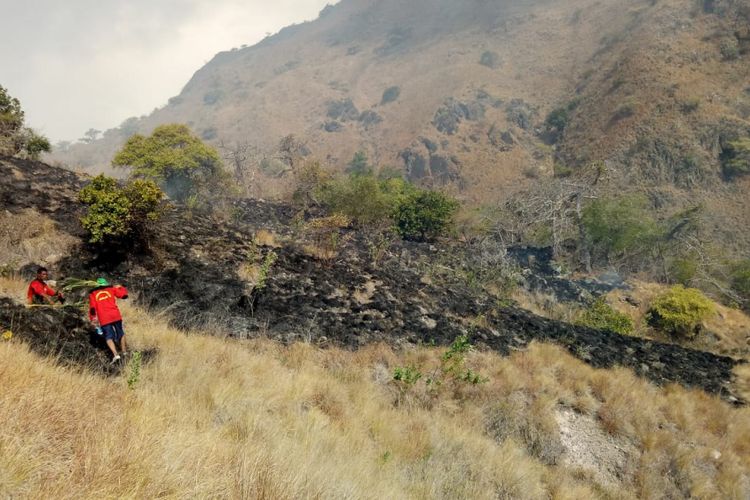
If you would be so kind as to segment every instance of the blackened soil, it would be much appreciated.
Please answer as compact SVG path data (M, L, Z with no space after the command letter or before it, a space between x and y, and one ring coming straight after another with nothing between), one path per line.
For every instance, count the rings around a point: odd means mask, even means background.
M22 341L29 346L32 351L42 356L51 357L64 366L83 367L102 374L116 374L123 368L123 363L110 364L111 355L102 337L98 335L88 322L84 320L80 309L71 306L61 307L36 307L28 308L7 298L0 298L0 331L10 330L13 334L12 341ZM153 357L155 351L142 352L144 362Z
M625 366L660 385L672 382L703 389L730 399L733 359L675 346L581 327L539 317L519 308L498 304L496 299L458 280L426 280L425 269L438 263L462 262L473 249L443 244L395 243L376 264L372 262L371 248L359 232L341 231L339 256L328 261L309 256L295 228L301 215L287 205L245 200L234 205L231 224L207 214L189 213L171 205L151 231L149 246L125 254L85 245L59 265L58 273L84 278L103 274L130 287L140 304L164 315L182 329L207 328L236 337L266 336L285 342L300 340L354 348L373 342L447 345L460 335L468 334L475 343L505 354L524 347L534 340L555 342L594 367ZM4 306L13 314L15 327L39 349L66 349L87 352L87 360L97 357L81 324L72 320L76 313L56 318L57 312L43 312L39 320L23 308ZM25 191L12 199L13 208L38 208L39 193L52 192L69 175L57 169L27 162L13 165L34 182L17 181L12 189ZM271 251L277 256L263 288L256 286L241 269L261 264ZM61 220L68 209L67 224L75 225L77 206L65 196L53 203L59 208L52 213ZM280 236L273 246L254 245L253 238L259 229L269 230ZM524 273L548 282L550 271L530 265ZM78 343L65 344L66 334L62 330L74 332ZM544 255L535 257L536 266L544 266ZM47 328L51 333L34 338L34 333ZM580 295L581 285L574 285L572 297ZM7 195L1 195L0 203L11 203ZM72 234L80 234L80 228L71 228ZM77 187L78 177L70 184Z

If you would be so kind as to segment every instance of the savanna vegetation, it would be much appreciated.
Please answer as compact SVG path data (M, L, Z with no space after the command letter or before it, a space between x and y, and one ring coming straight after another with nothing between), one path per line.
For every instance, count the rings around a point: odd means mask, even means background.
M710 395L673 386L657 388L624 369L595 370L553 346L538 344L505 358L473 350L462 338L449 349L423 347L399 350L376 344L353 352L301 344L285 346L265 340L239 341L177 332L147 313L124 304L128 333L135 350L157 348L158 356L150 362L124 368L122 375L109 379L56 366L53 360L43 360L12 339L0 342L3 389L0 393L0 450L0 491L13 496L59 497L74 491L80 497L151 497L164 496L296 498L303 496L377 498L640 498L693 496L739 498L747 493L750 450L750 417L746 408L734 408ZM5 280L0 285L21 294L24 284Z

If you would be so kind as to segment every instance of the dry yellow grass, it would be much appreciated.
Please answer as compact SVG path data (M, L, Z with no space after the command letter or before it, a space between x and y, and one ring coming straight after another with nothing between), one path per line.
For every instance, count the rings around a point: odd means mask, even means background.
M17 213L5 212L0 214L0 271L4 267L14 270L28 264L36 264L51 265L65 255L77 240L68 234L58 230L54 221L33 210L28 209Z
M108 498L115 497L348 498L616 498L655 497L746 498L750 490L750 409L735 409L709 395L676 387L656 388L624 369L596 371L550 345L534 345L505 359L491 353L469 353L466 365L489 379L479 386L446 380L439 386L428 386L424 381L440 364L441 349L417 348L397 352L384 345L373 345L358 351L322 350L307 344L284 346L267 340L237 341L177 332L144 312L124 304L127 331L133 346L159 349L156 359L142 368L141 377L133 390L127 389L127 367L122 377L107 379L62 368L36 356L16 341L0 342L0 497ZM609 432L631 443L638 452L631 454L616 486L597 485L590 471L563 466L555 411L567 406L595 419ZM413 364L426 374L417 384L400 387L392 379L393 369Z

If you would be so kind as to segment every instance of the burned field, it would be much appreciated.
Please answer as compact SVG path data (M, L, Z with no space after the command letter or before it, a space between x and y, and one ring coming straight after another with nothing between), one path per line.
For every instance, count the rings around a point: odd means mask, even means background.
M366 238L351 229L341 229L342 244L334 258L320 258L306 249L297 226L316 214L300 212L287 205L242 199L232 205L232 221L219 220L211 213L189 212L179 206L167 205L160 221L153 226L147 246L110 250L83 243L57 265L56 274L90 278L102 273L129 286L141 306L163 313L179 328L208 330L239 339L265 336L287 343L301 340L323 346L355 348L377 341L392 344L447 345L460 335L467 335L478 346L505 354L525 348L532 341L549 341L563 346L572 354L595 367L625 366L658 384L673 383L699 388L737 402L729 387L736 360L699 351L545 319L456 280L432 280L425 277L426 264L463 259L473 249L447 244L393 243L377 262L373 262ZM77 364L100 366L106 356L80 311L68 308L48 311L27 310L5 298L0 303L0 323L41 354L52 354ZM73 195L84 180L70 173L35 162L0 161L4 177L16 180L0 184L0 198L6 210L36 209L52 216L64 230L78 237L83 231L77 224L79 208ZM528 269L534 287L552 283L560 292L574 297L584 285L545 275L544 265ZM605 284L590 284L591 294L607 290ZM263 239L257 237L261 231L274 236Z

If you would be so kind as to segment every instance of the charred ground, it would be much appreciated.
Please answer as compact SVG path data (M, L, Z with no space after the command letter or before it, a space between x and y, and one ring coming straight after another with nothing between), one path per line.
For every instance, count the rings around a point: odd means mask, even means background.
M230 207L231 220L219 220L215 214L191 212L179 206L167 205L160 221L152 229L148 246L113 251L83 243L56 265L56 274L84 278L104 274L129 286L139 304L168 316L178 327L207 329L236 338L266 336L286 342L301 341L354 348L370 343L446 345L462 334L478 345L504 353L525 348L531 340L549 341L562 345L575 356L596 367L626 366L658 384L673 382L702 389L735 401L730 388L734 359L609 332L594 330L540 317L475 288L459 279L431 279L431 267L458 265L475 249L451 243L423 244L396 242L374 263L365 237L355 231L341 230L341 245L335 258L322 259L311 254L301 242L299 228L312 214L301 213L289 206L255 200L239 200ZM0 158L0 208L12 212L32 208L54 219L64 231L79 237L84 234L77 221L81 213L75 194L87 180L75 174L39 163ZM90 331L76 308L47 311L26 310L6 298L0 302L0 324L17 329L19 337L38 347L39 353L55 353L71 362L94 361L105 356L89 341ZM570 299L607 290L611 285L594 282L574 282L546 275L542 252L516 248L516 261L525 267L527 286L547 287ZM246 271L262 267L264 262L272 262L262 285ZM535 254L536 265L528 267L529 253ZM261 231L272 237L257 238ZM266 259L273 252L275 260Z

